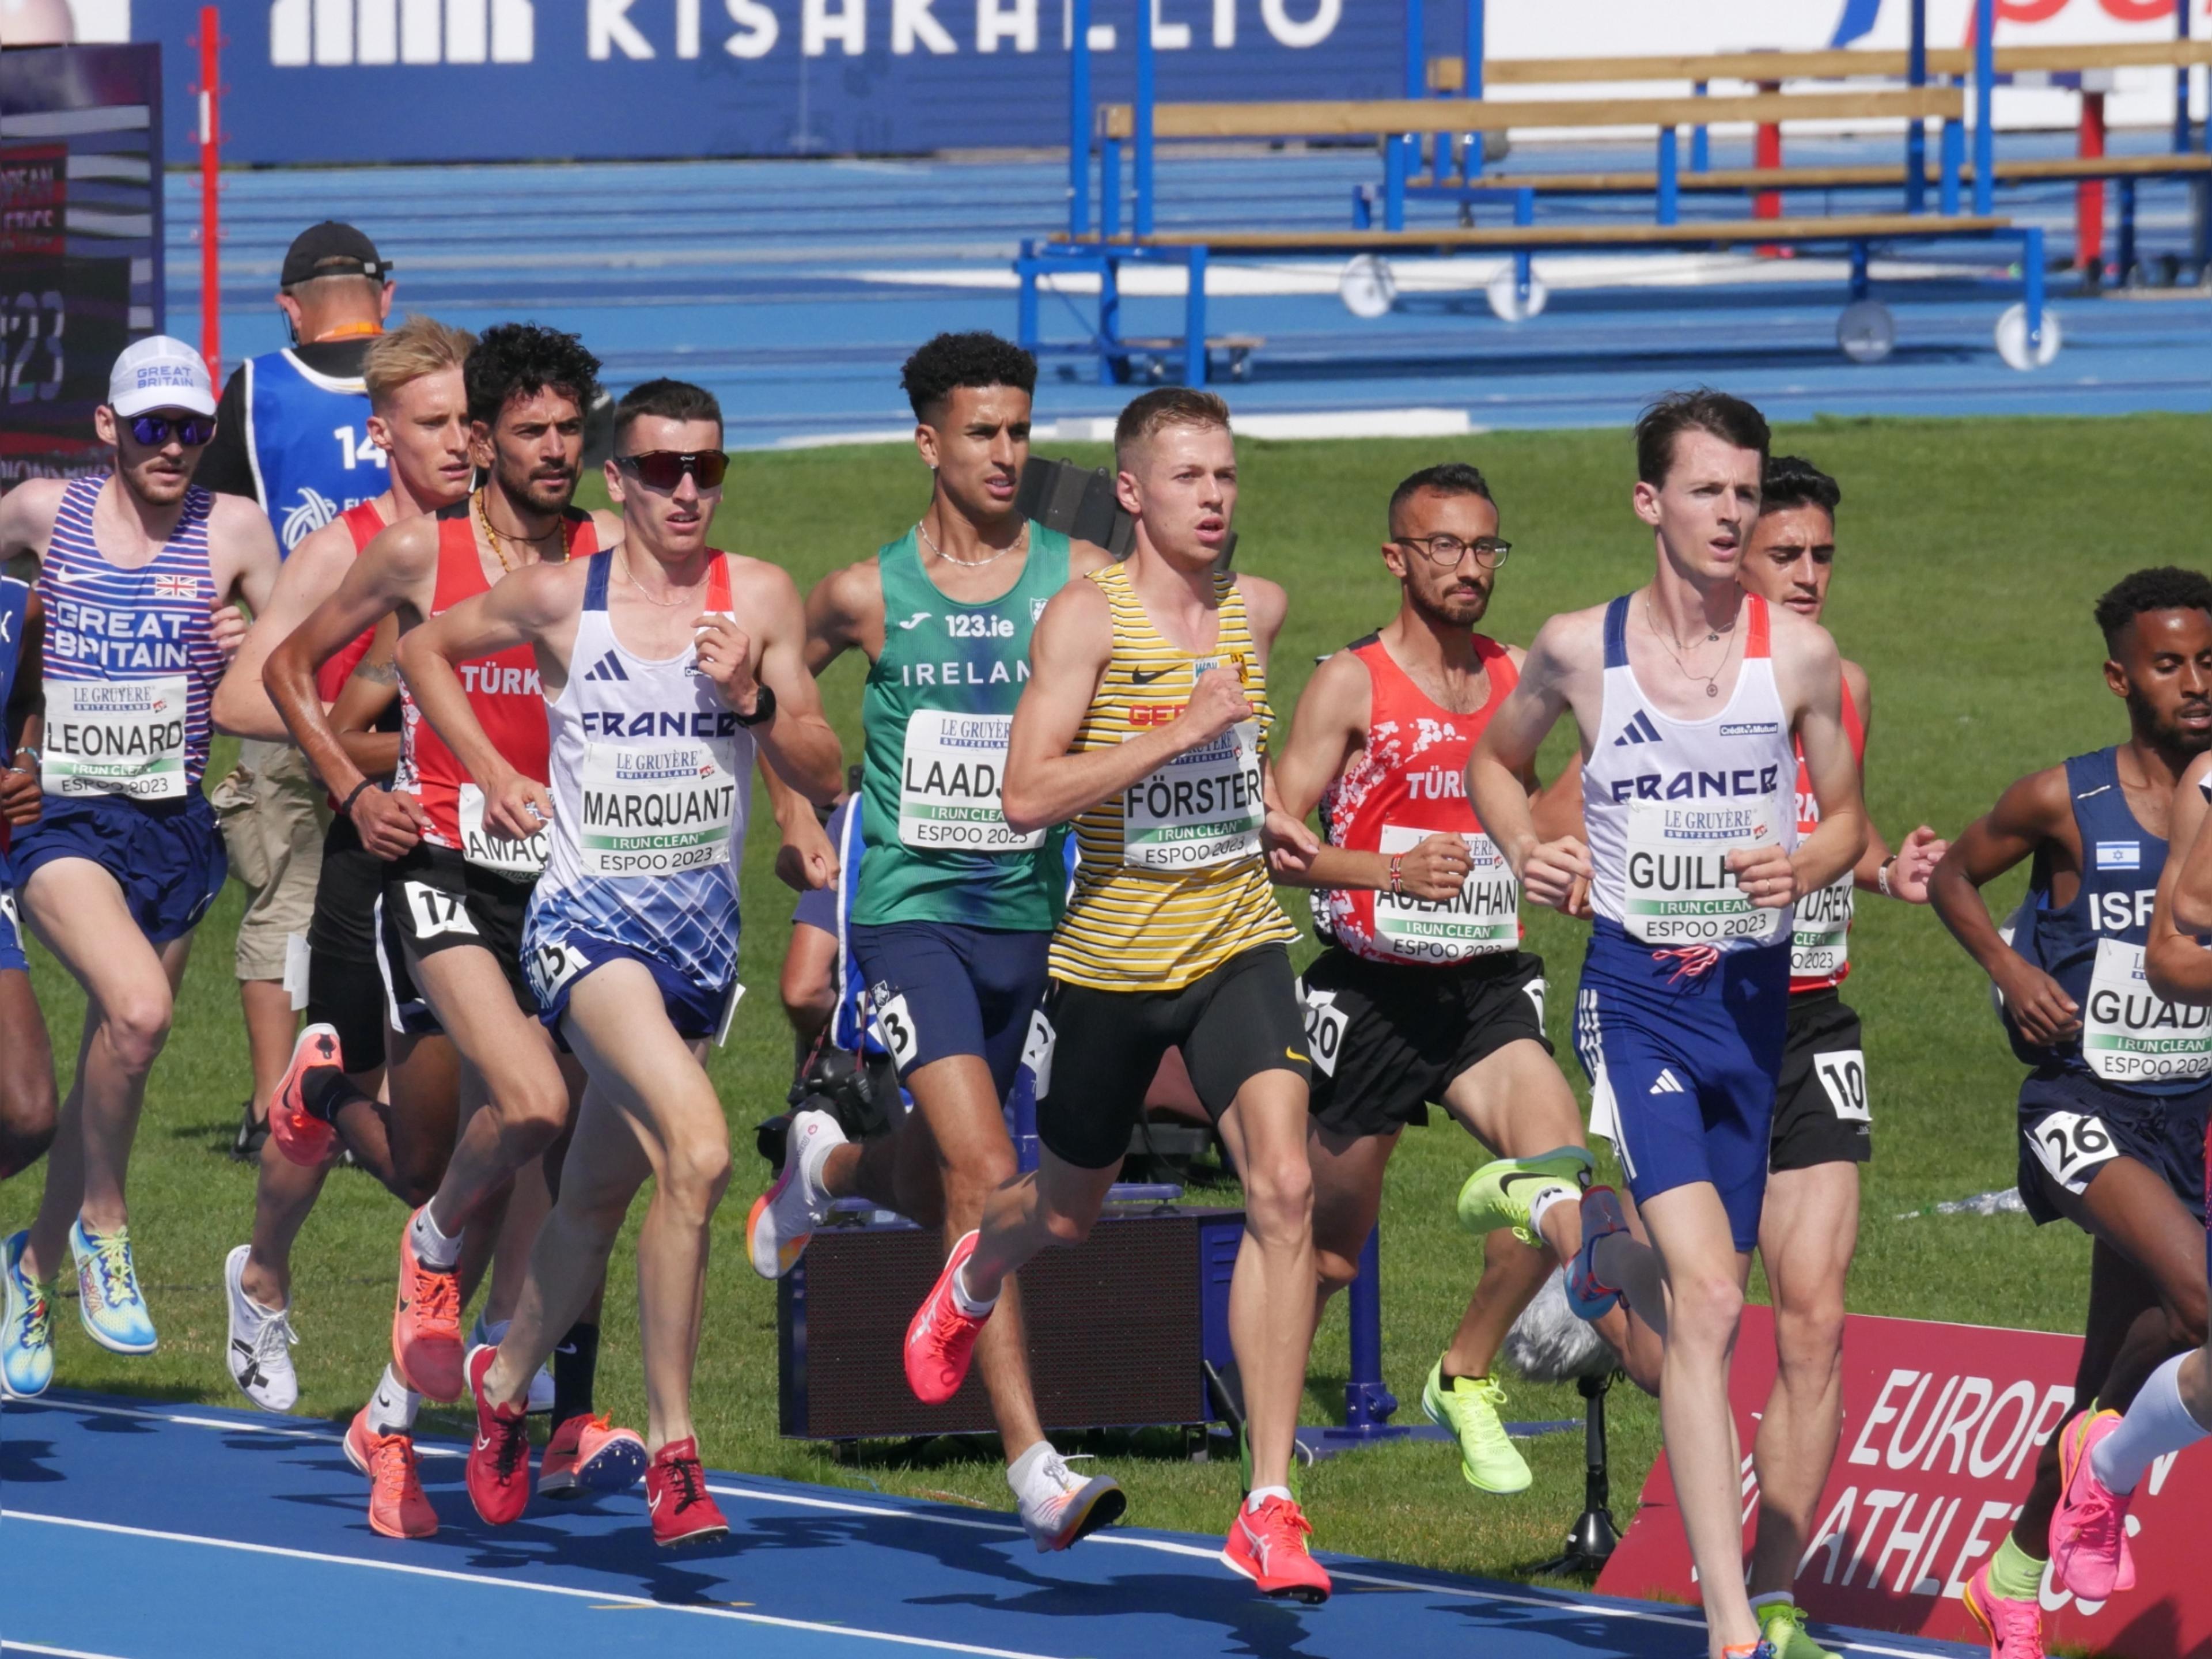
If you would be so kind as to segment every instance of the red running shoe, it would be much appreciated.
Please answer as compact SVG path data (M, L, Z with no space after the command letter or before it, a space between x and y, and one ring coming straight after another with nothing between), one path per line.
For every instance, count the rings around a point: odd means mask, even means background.
M422 1265L411 1247L411 1213L400 1242L400 1273L392 1334L392 1359L400 1376L412 1389L441 1404L458 1401L464 1391L459 1276L456 1270L438 1271Z
M973 1231L957 1240L938 1280L909 1324L904 1350L905 1375L914 1395L926 1405L941 1405L953 1399L967 1376L975 1340L989 1313L973 1318L959 1311L951 1293L954 1273L972 1256L980 1236Z
M488 1525L499 1526L513 1523L525 1512L531 1493L530 1449L526 1405L492 1407L483 1395L483 1378L498 1351L491 1346L479 1346L469 1352L465 1367L469 1389L476 1407L477 1430L465 1464L465 1484L474 1508Z
M592 1492L623 1491L635 1484L648 1462L642 1440L633 1430L616 1427L605 1415L579 1414L556 1426L542 1454L537 1483L540 1496L562 1500L580 1498Z
M1255 1509L1241 1504L1221 1555L1224 1564L1254 1582L1264 1595L1316 1605L1327 1600L1332 1590L1331 1582L1324 1569L1310 1555L1306 1540L1313 1530L1295 1500L1269 1497Z
M2126 1521L2133 1494L2112 1492L2095 1474L2090 1455L2097 1444L2119 1427L2121 1414L2109 1410L2092 1410L2075 1416L2060 1433L2063 1492L2050 1525L2054 1580L2081 1601L2105 1601L2115 1592L2133 1589L2137 1577L2127 1538Z
M404 1433L378 1435L369 1427L367 1405L354 1418L343 1441L349 1462L373 1482L368 1516L370 1526L379 1534L398 1539L428 1538L438 1531L438 1520L420 1485L417 1457L410 1437Z
M309 1024L301 1032L287 1066L272 1097L268 1115L268 1127L281 1152L290 1161L303 1167L319 1167L330 1158L337 1142L334 1127L310 1113L301 1091L309 1072L320 1068L344 1069L338 1034L329 1024Z
M726 1519L708 1493L694 1437L666 1443L649 1462L644 1470L649 1514L655 1542L664 1547L708 1541L726 1537L728 1531Z

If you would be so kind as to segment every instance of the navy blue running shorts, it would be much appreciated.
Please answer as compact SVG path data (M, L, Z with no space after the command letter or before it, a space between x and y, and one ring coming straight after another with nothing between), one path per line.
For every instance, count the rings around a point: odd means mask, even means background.
M15 970L28 972L28 963L21 944L21 924L9 866L4 852L0 852L0 971Z
M903 1079L920 1067L951 1056L973 1055L984 1060L1002 1102L1012 1091L1033 1018L1045 993L1050 934L1038 931L989 929L934 921L848 925L851 946L866 985L872 1026Z
M9 854L18 893L42 866L62 859L82 858L100 865L118 882L131 915L149 941L158 945L185 936L197 926L228 879L228 862L214 808L196 789L179 801L137 802L120 796L46 797L40 820L15 830Z
M2081 1070L2045 1066L2024 1079L2018 1100L2019 1155L2018 1187L2027 1212L2039 1226L2063 1218L2051 1188L2082 1195L2105 1164L2124 1156L2159 1174L2195 1217L2206 1215L2206 1113L2212 1105L2212 1085L2186 1095L2154 1096L2114 1087Z

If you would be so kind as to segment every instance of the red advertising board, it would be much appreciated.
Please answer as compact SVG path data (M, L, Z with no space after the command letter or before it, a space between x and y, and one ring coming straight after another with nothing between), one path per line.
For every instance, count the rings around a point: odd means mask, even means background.
M2038 1454L2071 1407L2080 1339L2031 1332L1853 1316L1846 1322L1844 1433L1795 1585L1796 1598L1818 1620L1970 1642L1980 1636L1960 1599L1964 1583L2002 1540L2027 1492ZM2139 1583L2106 1603L2081 1603L2045 1579L2042 1599L2045 1644L2127 1659L2204 1659L2212 1655L2212 1576L2206 1571L2205 1541L2212 1537L2212 1452L2160 1459L2140 1486L2129 1522ZM1598 1584L1607 1594L1695 1601L1698 1594L1663 1454L1649 1475L1639 1510ZM1731 1380L1731 1399L1743 1448L1747 1549L1756 1513L1757 1489L1748 1455L1776 1371L1771 1310L1747 1308Z

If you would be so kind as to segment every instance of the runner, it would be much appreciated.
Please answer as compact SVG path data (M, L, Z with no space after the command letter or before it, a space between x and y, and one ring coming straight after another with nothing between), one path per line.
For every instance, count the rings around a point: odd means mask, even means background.
M1515 1225L1571 1262L1580 1243L1578 1196L1591 1169L1576 1104L1543 1034L1543 961L1521 950L1517 884L1466 804L1462 780L1469 746L1516 681L1522 653L1475 632L1510 545L1498 538L1499 515L1485 477L1474 467L1452 463L1413 474L1393 492L1382 562L1402 587L1399 613L1389 624L1322 663L1302 695L1275 775L1279 806L1297 818L1320 803L1327 846L1295 879L1322 888L1329 946L1304 975L1307 1034L1315 1068L1308 1146L1315 1186L1314 1231L1321 1305L1352 1279L1381 1206L1385 1168L1406 1126L1427 1123L1427 1102L1437 1101L1484 1144L1506 1157L1471 1176L1459 1200L1462 1220L1480 1233ZM1421 1403L1431 1420L1455 1431L1468 1483L1498 1494L1525 1491L1532 1475L1499 1419L1505 1395L1489 1371L1494 1352L1470 1352L1473 1315L1426 1378ZM1523 1305L1542 1281L1527 1281Z
M1473 806L1531 897L1563 908L1578 902L1585 882L1595 917L1577 1002L1577 1047L1593 1072L1594 1116L1608 1106L1620 1128L1620 1156L1657 1255L1631 1236L1610 1188L1593 1188L1583 1202L1583 1244L1569 1273L1570 1300L1589 1318L1626 1299L1664 1339L1661 1408L1663 1436L1705 1601L1711 1656L1771 1655L1742 1588L1739 1462L1725 1385L1752 1249L1758 1239L1790 965L1784 916L1799 893L1826 886L1856 865L1866 835L1855 765L1841 720L1839 658L1823 630L1745 592L1736 580L1759 498L1768 431L1758 410L1735 398L1705 390L1662 398L1638 420L1636 513L1655 532L1656 570L1650 585L1607 605L1551 619L1532 643L1519 680L1477 743L1468 772ZM1571 710L1581 732L1588 846L1573 836L1540 842L1530 817L1524 774L1551 726ZM1788 787L1798 767L1793 735L1801 742L1821 821L1801 842Z
M2103 676L2128 708L2128 740L2021 778L1960 836L1930 881L1931 903L1999 992L2015 1053L2033 1069L2019 1092L2020 1193L2039 1224L2067 1218L2093 1238L2092 1284L2074 1413L2046 1445L2010 1537L1967 1584L1966 1602L2002 1659L2040 1653L2039 1589L2047 1552L2087 1524L2094 1554L2105 1530L2124 1520L2124 1505L2099 1505L2094 1486L2066 1484L2165 1362L2204 1340L2207 1293L2203 1253L2205 1116L2212 1094L2212 1015L2143 993L2143 958L2177 780L2212 744L2212 580L2169 566L2132 573L2099 599L2094 614L2108 653ZM2025 859L2033 859L2028 896L2006 940L1977 890ZM2078 1595L2095 1601L2132 1580L2131 1571L2106 1563L2058 1569ZM2172 1403L2166 1384L2153 1398Z
M726 1121L702 1058L735 1012L739 915L737 889L756 745L795 788L824 804L839 793L842 761L804 662L805 619L796 587L779 567L720 552L708 542L726 463L719 404L700 387L662 379L635 387L618 404L607 489L623 513L623 545L610 556L525 571L434 617L402 643L402 666L425 716L484 786L486 828L518 838L546 823L552 850L526 925L529 970L546 1024L580 1055L590 1079L556 1206L540 1235L514 1320L500 1346L472 1347L465 1362L478 1423L465 1480L478 1515L495 1526L520 1517L532 1489L524 1407L529 1379L594 1294L633 1196L648 1176L655 1188L639 1238L640 1321L649 1406L647 1500L654 1540L664 1547L719 1538L727 1527L706 1488L689 1407L712 1218L731 1171ZM455 665L516 649L533 651L553 738L550 786L519 769L486 732Z
M505 570L586 556L619 538L619 520L571 508L580 463L584 411L596 386L597 362L572 336L524 324L488 329L464 362L472 453L486 482L464 501L386 529L348 566L336 590L268 657L264 678L285 720L385 871L378 936L391 1018L410 1035L443 1030L461 1054L464 1128L430 1200L414 1212L403 1236L392 1364L348 1436L351 1455L374 1472L371 1524L392 1535L425 1536L436 1523L415 1479L409 1432L420 1394L447 1401L461 1395L462 1232L474 1220L480 1236L496 1231L500 1192L525 1164L548 1151L570 1120L573 1094L521 972L521 924L544 847L484 832L483 793L410 705L404 708L398 784L382 789L358 767L331 726L314 680L319 667L387 615L404 630L490 586ZM634 1482L643 1455L635 1435L591 1413L597 1322L580 1319L556 1357L549 1488L565 1492ZM467 665L470 696L516 767L542 775L546 755L543 706L528 653ZM277 1112L276 1128L311 1162L328 1151L327 1121L354 1097L340 1079Z
M135 343L117 359L94 429L117 452L113 471L70 480L27 480L0 500L0 562L27 550L40 558L44 717L38 752L45 802L40 820L16 836L9 854L24 918L88 993L81 1064L60 1114L38 1218L8 1247L14 1279L37 1286L58 1273L65 1249L76 1265L81 1323L98 1345L125 1356L153 1352L158 1338L135 1270L124 1188L149 1070L164 1045L193 929L224 882L226 864L212 810L199 787L210 743L210 699L243 623L226 638L215 615L238 595L257 608L266 603L279 558L265 520L250 501L212 495L191 482L196 462L215 430L213 387L204 362L182 341L158 335ZM23 1346L52 1343L51 1320L11 1321L0 1346L8 1374L27 1373Z
M946 1247L977 1227L987 1198L1018 1171L1004 1109L1045 985L1047 950L1064 903L1063 830L1010 831L998 803L1011 718L1028 678L1030 633L1048 599L1070 580L1107 566L1110 556L1023 517L1013 506L1027 454L1036 364L1028 353L988 332L937 336L904 364L902 383L916 418L916 448L934 477L931 503L915 527L869 558L826 576L808 599L807 667L817 676L848 648L871 661L864 698L863 859L849 933L876 1025L899 1069L935 1152ZM1121 1514L1126 1499L1110 1477L1078 1478L1043 1435L1031 1389L1018 1291L1009 1291L977 1349L1024 1527L1042 1550L1062 1549ZM789 1271L830 1200L862 1193L895 1208L900 1156L888 1145L866 1160L826 1113L795 1118L781 1176L749 1217L750 1260L765 1278Z
M1041 1165L991 1195L978 1231L960 1239L910 1327L904 1355L908 1385L927 1404L957 1393L1006 1277L1044 1247L1080 1242L1099 1216L1164 1050L1176 1045L1243 1181L1247 1224L1230 1297L1231 1333L1248 1412L1254 1488L1231 1528L1223 1560L1271 1595L1325 1600L1330 1581L1304 1543L1311 1530L1286 1483L1312 1324L1312 1182L1304 1148L1309 1066L1287 945L1297 935L1270 891L1262 829L1309 858L1318 844L1304 825L1265 810L1266 660L1287 604L1276 585L1218 570L1237 499L1237 466L1226 405L1210 393L1168 387L1138 398L1121 415L1115 439L1120 503L1139 520L1132 556L1061 590L1039 618L1030 651L1032 677L1015 714L1002 799L1009 830L1022 836L1073 819L1081 851L1073 894L1050 946L1052 985L1036 1038Z

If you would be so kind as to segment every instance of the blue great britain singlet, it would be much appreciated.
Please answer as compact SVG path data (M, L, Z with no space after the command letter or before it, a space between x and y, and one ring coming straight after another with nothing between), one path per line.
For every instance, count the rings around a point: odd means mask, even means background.
M169 540L143 568L124 571L103 558L94 540L93 508L109 474L75 478L65 489L37 584L45 614L42 660L46 709L42 787L48 795L66 799L112 794L146 802L180 799L197 789L209 759L211 695L227 665L210 629L210 606L216 599L206 532L215 497L197 485L188 487L180 517Z
M285 556L310 533L336 520L348 508L382 493L389 484L388 457L368 438L370 403L361 378L327 375L307 368L289 349L248 359L243 368L246 416L245 446L259 499Z
M2027 898L2016 920L2011 946L2053 978L2080 1008L2083 1031L2078 1040L2045 1048L2029 1042L2008 1016L2004 1023L2016 1054L2027 1064L2087 1073L2104 1085L2154 1095L2195 1094L2212 1071L2212 1009L2170 1003L2151 992L2142 968L2149 919L2169 844L2144 830L2129 806L2118 772L2116 747L2069 758L2063 765L2081 850L2081 877L2073 901L2062 908L2051 905L2051 871L2046 850L2039 850L2033 863Z

